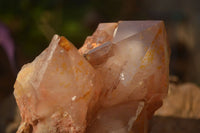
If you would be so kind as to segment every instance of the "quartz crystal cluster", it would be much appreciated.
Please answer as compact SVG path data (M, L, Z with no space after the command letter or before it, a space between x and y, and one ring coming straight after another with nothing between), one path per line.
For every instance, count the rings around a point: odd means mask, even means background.
M16 79L14 94L21 114L22 122L17 132L20 133L148 133L148 121L156 110L162 105L162 99L166 96L168 88L169 47L167 41L165 28L163 21L121 21L117 23L100 23L93 35L86 38L83 46L78 50L65 38L55 34L48 48L43 51L33 62L23 66Z

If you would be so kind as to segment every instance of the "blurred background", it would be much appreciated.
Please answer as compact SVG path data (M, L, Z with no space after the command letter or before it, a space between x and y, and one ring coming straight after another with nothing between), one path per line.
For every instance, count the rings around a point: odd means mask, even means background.
M190 82L200 86L200 36L199 38L200 30L200 0L127 0L0 0L0 117L0 133L8 132L5 127L14 119L13 115L15 111L13 108L16 104L12 95L13 91L13 85L18 71L19 71L23 64L30 62L48 46L51 39L54 34L62 35L66 37L75 45L79 48L83 43L85 38L93 33L99 23L104 22L116 22L120 20L164 20L166 27L171 48L171 56L170 73L173 79L181 83Z

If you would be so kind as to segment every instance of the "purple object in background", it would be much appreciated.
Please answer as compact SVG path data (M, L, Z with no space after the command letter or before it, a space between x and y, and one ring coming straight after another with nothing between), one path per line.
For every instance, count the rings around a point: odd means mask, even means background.
M7 55L11 66L14 72L15 73L16 73L16 69L14 55L15 45L14 47L14 42L10 34L9 30L5 25L0 22L0 46L2 46L5 51Z

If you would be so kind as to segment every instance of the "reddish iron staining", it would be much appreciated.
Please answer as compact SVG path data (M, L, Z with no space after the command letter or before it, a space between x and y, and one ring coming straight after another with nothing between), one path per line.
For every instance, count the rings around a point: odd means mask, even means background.
M83 65L83 61L82 60L78 62L78 65L81 66Z
M88 91L82 96L75 101L77 101L87 99L91 92L90 90Z
M141 65L140 67L141 69L145 68L145 65Z
M62 63L61 67L63 70L67 70L67 64L66 63Z
M161 69L162 67L163 66L158 66L157 69Z
M70 86L70 83L66 84L65 83L64 87L67 88Z
M97 47L101 45L101 43L92 43L92 45L91 43L92 49Z
M87 98L87 95L88 97L91 91L90 90L87 92L80 98L85 99Z
M71 44L65 37L61 36L60 38L59 45L67 51L68 51L72 48Z
M83 71L79 68L77 67L74 68L76 73L81 72Z
M154 41L153 39L152 44L155 44L156 41L159 36L159 34L160 36L163 31L162 28L159 28L159 29L156 35L155 36Z

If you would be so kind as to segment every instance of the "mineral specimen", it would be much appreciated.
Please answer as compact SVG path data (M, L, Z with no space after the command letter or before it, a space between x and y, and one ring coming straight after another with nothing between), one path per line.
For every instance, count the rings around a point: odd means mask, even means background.
M21 113L22 121L17 133L27 132L40 133L147 133L148 120L153 114L162 104L162 100L167 93L168 85L169 46L168 46L164 24L162 21L121 21L117 23L106 23L100 24L92 36L87 37L83 47L78 50L66 39L57 35L54 36L48 48L37 57L32 63L25 65L19 73L16 81L14 94Z

